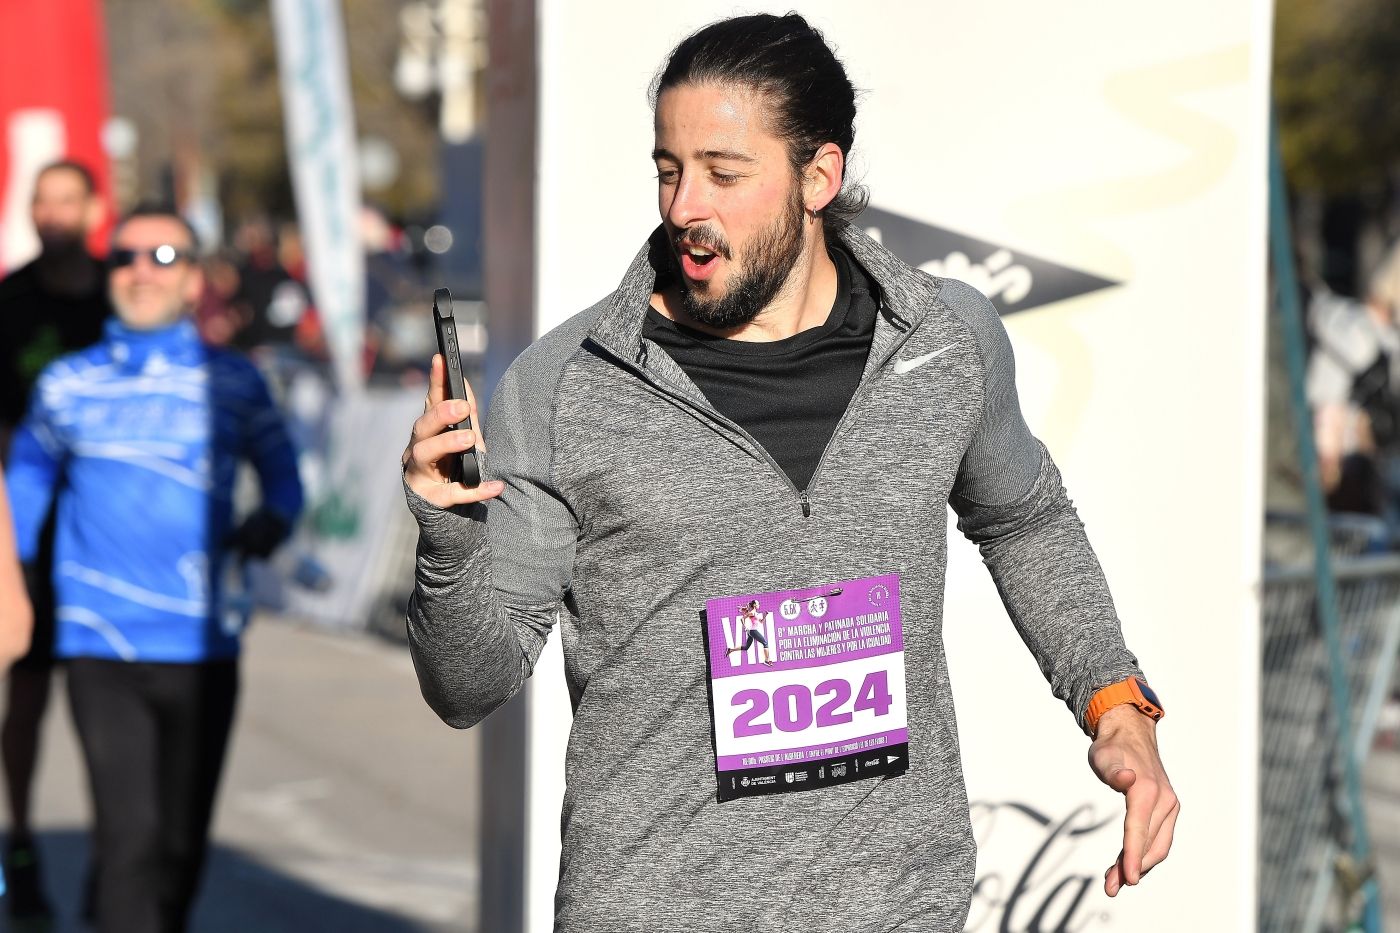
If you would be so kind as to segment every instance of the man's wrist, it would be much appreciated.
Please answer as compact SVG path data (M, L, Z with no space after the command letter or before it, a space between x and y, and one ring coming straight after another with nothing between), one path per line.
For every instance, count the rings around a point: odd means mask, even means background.
M1155 693L1141 677L1132 674L1120 681L1106 685L1096 691L1089 701L1084 718L1085 733L1095 738L1099 730L1099 721L1108 710L1124 705L1131 705L1143 715L1155 721L1161 719L1164 714L1162 703Z
M1155 732L1157 720L1133 704L1125 701L1106 710L1099 719L1094 737L1096 738L1123 728L1147 729Z

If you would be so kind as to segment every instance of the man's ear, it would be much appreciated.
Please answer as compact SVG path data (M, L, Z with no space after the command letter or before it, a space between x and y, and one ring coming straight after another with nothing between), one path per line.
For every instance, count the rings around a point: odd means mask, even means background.
M821 146L808 164L804 174L804 203L808 210L819 211L826 207L840 192L844 169L844 157L840 149L836 144L829 142Z

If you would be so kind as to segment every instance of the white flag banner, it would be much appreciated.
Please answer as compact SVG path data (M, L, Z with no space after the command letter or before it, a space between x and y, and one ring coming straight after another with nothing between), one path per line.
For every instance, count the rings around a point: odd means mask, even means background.
M359 389L363 380L361 361L364 338L365 296L364 258L358 230L360 195L353 105L350 92L343 23L338 0L274 0L273 11L281 76L287 148L298 215L308 263L311 293L324 329L339 388L343 391Z

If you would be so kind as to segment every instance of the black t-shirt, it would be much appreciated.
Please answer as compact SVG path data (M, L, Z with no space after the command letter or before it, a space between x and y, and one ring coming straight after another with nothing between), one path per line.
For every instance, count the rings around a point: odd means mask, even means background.
M55 358L97 342L102 336L103 324L111 311L106 291L106 273L99 267L92 291L73 295L53 293L46 289L39 275L36 260L18 269L0 281L0 435L16 426L23 419L29 394L41 370Z
M826 323L781 340L766 342L737 341L706 334L673 322L653 308L649 309L643 335L661 346L695 382L715 409L745 429L775 460L799 490L806 490L828 443L858 386L871 346L879 306L871 280L844 251L832 247L830 254L839 275L836 296Z

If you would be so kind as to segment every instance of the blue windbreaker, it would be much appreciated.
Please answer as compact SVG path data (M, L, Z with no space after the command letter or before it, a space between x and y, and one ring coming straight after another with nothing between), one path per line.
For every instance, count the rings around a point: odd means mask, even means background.
M232 494L239 460L249 459L259 476L264 504L292 524L304 499L295 456L282 419L259 372L241 356L203 344L190 320L157 331L135 331L111 318L100 343L55 361L42 372L33 392L28 413L13 439L7 476L21 561L34 559L41 526L53 495L59 495L54 561L58 656L190 663L236 656L239 634L224 627L219 606L225 540L231 531Z

